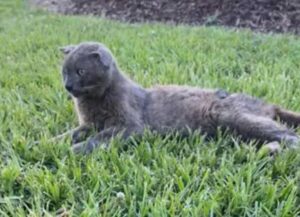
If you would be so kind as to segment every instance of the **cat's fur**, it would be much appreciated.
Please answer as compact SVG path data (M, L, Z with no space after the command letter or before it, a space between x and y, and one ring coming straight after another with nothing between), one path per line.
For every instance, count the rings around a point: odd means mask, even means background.
M194 87L170 85L166 86L159 86L148 89L143 88L129 79L120 71L114 58L109 49L102 44L93 42L77 44L62 48L65 58L62 71L65 87L72 96L79 120L79 127L73 131L74 151L88 153L98 146L108 145L111 138L118 134L125 138L135 134L141 135L146 127L163 135L175 130L182 134L187 134L191 131L199 130L203 134L214 137L218 128L229 131L238 135L245 139L255 139L262 142L286 142L289 147L298 147L299 137L294 132L274 120L280 120L290 126L298 126L300 122L300 114L285 110L277 106L269 104L247 95L235 93L231 94L221 90L205 89ZM84 142L83 138L89 133L91 129L95 129L97 133Z

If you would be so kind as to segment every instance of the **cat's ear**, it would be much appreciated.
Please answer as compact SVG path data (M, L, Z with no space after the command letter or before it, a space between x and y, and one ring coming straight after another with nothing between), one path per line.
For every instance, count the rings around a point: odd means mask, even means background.
M103 49L99 48L98 50L91 53L90 52L90 56L98 60L101 64L102 65L106 68L109 68L111 65L113 61L113 58L109 51L108 51L105 49Z
M66 45L68 46L60 47L59 50L65 55L67 55L71 52L76 49L77 46L75 45Z

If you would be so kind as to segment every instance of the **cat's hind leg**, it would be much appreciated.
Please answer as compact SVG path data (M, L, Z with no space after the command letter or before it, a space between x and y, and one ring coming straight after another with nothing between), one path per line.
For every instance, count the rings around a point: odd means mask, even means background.
M219 118L220 125L224 128L226 128L240 136L244 139L249 140L253 140L251 139L257 140L261 142L282 142L286 144L290 148L296 148L300 147L300 139L298 135L291 130L280 124L268 117L259 116L254 114L242 113L237 113L227 112L220 115Z

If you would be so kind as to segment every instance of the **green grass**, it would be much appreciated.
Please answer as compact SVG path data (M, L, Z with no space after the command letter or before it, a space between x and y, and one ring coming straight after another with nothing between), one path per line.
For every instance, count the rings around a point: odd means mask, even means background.
M149 24L132 25L88 17L67 17L48 14L44 12L30 10L23 1L13 0L1 0L0 5L0 181L0 216L54 216L57 209L64 208L73 216L283 216L300 216L300 156L299 151L284 150L280 155L274 158L262 154L249 144L244 144L229 137L219 136L215 142L204 143L200 136L195 135L185 140L163 138L150 134L145 135L140 143L125 149L120 141L115 140L108 151L99 150L88 156L74 156L69 149L69 140L54 144L47 143L47 139L76 126L77 122L72 103L68 99L61 82L60 67L63 58L58 49L60 46L83 41L99 41L105 43L114 53L121 69L136 81L146 87L157 84L166 84L173 83L204 87L218 87L233 91L245 92L294 110L300 110L300 60L300 40L293 36L255 34L249 31L236 31L220 28L211 28ZM125 198L117 198L117 192L124 192ZM40 145L33 145L34 140L42 140Z

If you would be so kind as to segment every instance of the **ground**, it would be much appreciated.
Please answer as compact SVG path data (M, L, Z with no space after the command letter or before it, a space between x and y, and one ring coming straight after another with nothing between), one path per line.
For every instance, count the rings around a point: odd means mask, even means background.
M50 8L50 10L67 14L89 14L102 16L123 21L136 22L154 21L178 23L183 23L195 25L220 25L234 27L243 27L252 29L257 31L268 32L290 32L300 34L300 4L299 0L211 0L121 0L54 0L30 0L44 7Z
M206 143L197 133L184 140L177 138L162 138L147 132L142 140L134 145L129 146L115 138L111 145L111 149L107 151L99 150L88 156L74 155L70 150L70 140L53 143L46 141L51 137L78 125L72 103L62 86L60 70L63 57L58 48L62 46L83 41L99 41L105 43L115 55L121 69L134 80L146 87L158 84L182 84L210 88L222 88L232 92L244 92L293 110L300 111L299 69L300 65L300 42L297 37L289 35L265 35L242 30L230 30L218 27L206 27L172 26L161 24L126 24L94 17L60 16L32 10L20 0L1 0L0 5L0 204L0 216L53 216L59 210L73 216L272 216L292 217L300 215L300 155L299 150L284 150L277 156L270 156L256 149L253 143L244 143L227 135L219 135L217 139ZM39 145L35 144L36 140L42 141Z

